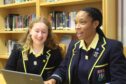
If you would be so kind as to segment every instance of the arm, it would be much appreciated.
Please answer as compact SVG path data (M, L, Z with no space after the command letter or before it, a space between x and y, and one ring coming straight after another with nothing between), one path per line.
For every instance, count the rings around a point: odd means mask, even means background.
M123 47L121 43L119 42L115 42L115 45L114 43L112 49L111 47L110 56L110 68L111 80L111 84L125 84L126 82L126 61L125 57L123 53Z
M74 42L72 40L67 51L67 53L65 57L65 58L57 69L50 78L51 79L47 81L50 82L52 82L50 81L55 79L56 83L57 84L61 84L63 81L64 80L66 79L67 75L68 68L69 62L72 52L72 50ZM49 83L52 84L54 83Z
M62 55L59 48L58 48L54 50L51 50L51 56L47 65L45 69L45 71L43 77L44 79L48 79L58 67L62 61ZM51 69L46 69L46 68L50 68Z
M19 49L17 49L17 45L14 45L14 47L12 51L6 64L5 69L11 70L15 71L17 66L17 62L19 55Z
M56 59L55 58L55 63L54 64L56 67L57 68L60 64L62 62L62 58L61 49L59 48L57 49L52 53L54 54ZM53 57L53 59L54 59L54 58Z

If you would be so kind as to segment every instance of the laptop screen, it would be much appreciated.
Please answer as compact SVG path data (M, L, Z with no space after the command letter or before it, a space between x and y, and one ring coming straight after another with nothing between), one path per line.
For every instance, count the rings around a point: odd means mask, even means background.
M42 77L40 75L32 74L27 73L26 75L26 73L14 71L2 69L1 71L4 78L7 84L44 84Z

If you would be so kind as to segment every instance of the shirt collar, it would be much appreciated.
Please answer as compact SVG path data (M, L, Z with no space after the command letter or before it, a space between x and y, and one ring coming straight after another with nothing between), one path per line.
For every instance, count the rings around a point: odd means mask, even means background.
M40 52L36 53L34 51L32 47L30 47L30 52L28 53L32 54L30 53L34 54L35 57L40 57L38 56L43 55L43 47Z
M99 39L99 35L96 33L95 37L94 37L92 42L91 43L87 49L86 46L83 40L80 40L80 44L79 48L81 48L87 51L91 49L91 48L95 49L97 45Z

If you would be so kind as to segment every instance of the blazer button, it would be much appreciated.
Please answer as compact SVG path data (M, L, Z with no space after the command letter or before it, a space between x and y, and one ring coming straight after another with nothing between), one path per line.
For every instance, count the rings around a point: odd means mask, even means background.
M43 60L43 63L47 62L45 61L47 60Z

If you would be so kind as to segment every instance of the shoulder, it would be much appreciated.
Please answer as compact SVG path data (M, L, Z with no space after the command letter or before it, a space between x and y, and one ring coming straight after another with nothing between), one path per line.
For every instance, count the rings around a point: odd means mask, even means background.
M107 38L106 40L108 48L109 48L113 50L119 50L123 51L123 46L122 42L116 40L110 39Z
M117 40L110 39L106 38L107 44L111 46L122 45L122 42L121 42Z
M70 44L78 44L80 41L81 40L71 40Z
M58 45L57 47L52 49L52 48L45 47L45 51L47 52L48 51L52 54L57 54L61 52L61 49Z
M10 57L12 59L16 59L22 55L22 49L20 44L14 44L13 48L11 52Z
M16 43L17 44L14 44L12 52L13 51L22 51L22 45L18 43Z
M80 40L71 40L70 44L69 45L70 48L77 47L80 45Z

